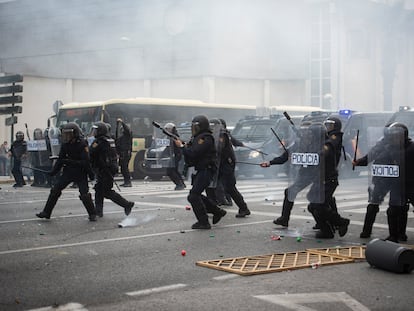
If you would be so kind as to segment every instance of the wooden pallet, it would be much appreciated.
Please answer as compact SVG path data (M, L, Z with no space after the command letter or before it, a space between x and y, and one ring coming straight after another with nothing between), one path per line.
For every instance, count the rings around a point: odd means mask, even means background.
M246 257L229 258L223 259L196 262L196 265L219 270L234 273L245 276L250 275L284 271L311 267L314 265L329 265L354 262L353 258L346 258L345 256L320 252L322 251L315 252L311 250L303 251L283 253Z
M311 249L307 249L307 251L318 252L318 253L329 254L340 256L345 256L343 257L353 259L356 261L360 261L365 260L365 252L366 246L346 246L344 247L320 248Z

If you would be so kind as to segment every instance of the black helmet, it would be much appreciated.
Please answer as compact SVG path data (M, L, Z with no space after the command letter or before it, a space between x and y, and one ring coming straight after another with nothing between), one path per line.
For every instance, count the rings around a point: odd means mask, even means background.
M23 141L24 139L24 133L21 131L17 131L15 135L17 141Z
M192 128L191 126L192 131L192 135L195 136L200 133L209 130L209 121L207 117L203 115L197 115L199 116L195 116L192 121Z
M332 131L337 131L337 132L341 131L342 125L342 123L340 119L336 117L332 116L329 116L324 122L324 124L328 132L328 133Z
M108 133L108 127L106 123L102 122L96 122L92 127L92 136L97 137L106 136Z
M387 125L385 129L384 130L384 136L385 138L394 140L395 139L404 139L404 141L408 141L408 130L407 126L402 123L396 122L393 123L388 125Z
M82 132L78 124L73 122L71 122L64 125L61 131L62 142L64 143L68 143L74 139L76 139L82 136Z
M224 119L220 118L219 121L220 119L221 123L225 129L227 128L226 125L226 121Z

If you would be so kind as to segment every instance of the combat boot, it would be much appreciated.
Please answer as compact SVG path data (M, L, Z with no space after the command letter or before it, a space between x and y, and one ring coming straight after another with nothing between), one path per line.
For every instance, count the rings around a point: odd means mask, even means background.
M61 191L55 190L52 188L44 208L43 211L35 215L40 218L50 219L51 215L52 212L61 194Z
M361 233L360 234L360 238L368 238L371 236L373 225L375 222L376 216L379 211L379 206L376 204L369 204L367 207L367 211L365 216L363 229Z
M213 224L217 224L220 221L222 217L223 217L228 213L223 209L221 209L213 215L213 219L212 222Z

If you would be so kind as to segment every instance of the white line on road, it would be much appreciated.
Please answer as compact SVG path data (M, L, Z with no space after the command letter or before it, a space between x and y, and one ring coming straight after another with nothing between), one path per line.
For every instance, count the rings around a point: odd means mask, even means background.
M142 296L157 293L173 290L182 288L187 287L187 284L183 284L180 283L176 284L164 286L153 288L136 291L124 293L127 295L130 296Z
M96 240L88 241L73 243L53 245L36 247L32 248L16 249L14 250L0 251L0 255L4 255L11 254L29 252L56 249L69 247L73 247L111 242L123 241L130 240L147 238L149 237L166 236L174 234L181 234L181 231L169 231L167 232L163 232L148 234L133 236L123 237L110 239ZM269 219L264 221L260 221L245 223L241 223L222 226L220 228L234 227L252 225L265 223L269 223ZM191 232L199 230L188 229L190 230L185 230L185 232Z

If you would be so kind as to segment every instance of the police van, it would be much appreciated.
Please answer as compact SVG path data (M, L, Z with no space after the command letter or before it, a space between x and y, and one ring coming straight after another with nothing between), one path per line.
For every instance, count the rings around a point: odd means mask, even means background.
M391 117L388 122L390 123L397 122L402 123L407 126L407 127L409 131L409 137L414 138L414 109L410 107L406 106L401 106L398 111L394 113Z
M282 113L268 116L253 116L247 117L239 121L231 132L232 136L242 142L245 146L235 148L236 164L236 176L242 175L248 177L255 175L263 175L266 177L273 177L280 173L286 173L287 166L286 164L274 166L271 170L262 169L259 165L261 162L268 161L277 156L280 156L284 151L283 147L271 129L272 128L283 144L287 148L294 143L296 135L292 124L286 118ZM292 116L290 121L299 126L303 116Z

